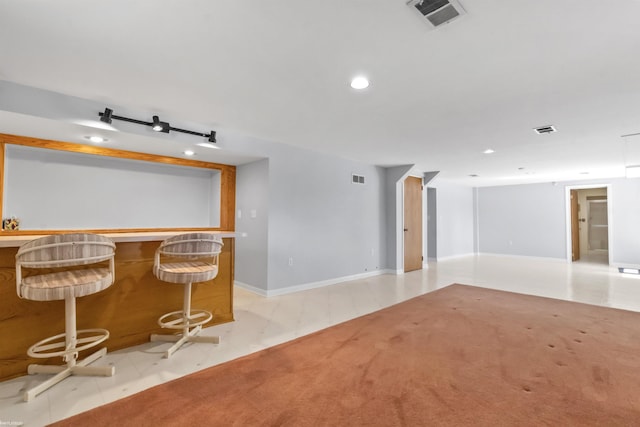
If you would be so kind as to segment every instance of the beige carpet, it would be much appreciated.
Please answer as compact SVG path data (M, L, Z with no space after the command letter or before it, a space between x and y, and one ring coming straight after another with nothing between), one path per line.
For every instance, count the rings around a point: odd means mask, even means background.
M623 426L640 425L640 313L605 308L461 285L454 285L276 347L198 372L76 416L56 424L63 426L417 426L570 426L574 425Z

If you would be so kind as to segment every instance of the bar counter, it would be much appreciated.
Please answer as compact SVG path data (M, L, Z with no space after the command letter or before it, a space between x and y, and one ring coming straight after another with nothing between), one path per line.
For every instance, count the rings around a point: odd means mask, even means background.
M115 264L116 279L114 284L104 291L77 299L77 329L104 328L110 331L110 338L103 344L111 351L148 342L151 333L168 333L157 325L157 320L162 314L181 309L183 297L183 286L159 281L152 274L155 251L163 239L181 232L138 232L134 233L100 233L110 238L116 243ZM28 348L41 339L64 332L64 300L44 302L19 299L16 293L15 272L15 256L20 245L42 236L26 235L0 236L0 381L27 374L27 364L34 363L62 364L61 358L41 359L30 359L26 353ZM214 317L207 326L233 321L234 232L212 232L223 237L224 246L219 258L219 275L212 281L193 285L192 307L211 311ZM157 343L161 347L167 344ZM214 352L216 345L211 345Z

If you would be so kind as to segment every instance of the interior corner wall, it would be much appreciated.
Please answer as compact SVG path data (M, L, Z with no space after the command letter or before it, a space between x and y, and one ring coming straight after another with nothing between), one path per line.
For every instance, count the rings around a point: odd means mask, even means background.
M297 148L282 144L273 144L269 150L269 246L268 285L269 291L300 286L312 286L316 283L384 270L386 266L385 221L385 172L383 168L352 161L325 154ZM365 176L365 184L352 184L352 174Z
M264 291L268 290L268 233L269 159L265 159L238 166L236 170L236 230L237 234L235 248L235 280L244 284Z
M461 186L444 182L437 182L431 186L436 188L437 218L436 232L437 246L437 260L447 258L468 255L475 253L474 246L475 225L474 220L474 191L472 187Z
M372 274L387 269L386 214L387 197L385 182L386 172L384 168L344 159L336 156L237 134L228 134L227 138L232 141L233 151L268 158L268 178L252 177L263 181L257 184L259 188L268 187L263 193L268 194L267 242L265 250L267 259L266 287L262 288L269 294L315 286L364 274ZM365 176L365 184L352 184L352 174Z

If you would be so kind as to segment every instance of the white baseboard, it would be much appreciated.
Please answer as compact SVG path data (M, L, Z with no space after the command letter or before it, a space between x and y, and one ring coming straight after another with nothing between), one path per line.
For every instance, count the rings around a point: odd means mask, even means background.
M443 261L456 259L468 257L473 256L474 256L477 254L472 252L472 253L461 254L448 256L444 257L437 257L436 261Z
M234 281L234 285L262 296L269 297L281 295L328 286L344 282L363 279L386 274L397 274L395 270L388 270L380 270L335 278L322 281L314 282L282 288L270 290L266 290L238 281Z
M481 252L476 255L483 256L494 256L510 258L524 259L544 261L563 262L569 262L565 258L547 257L532 256L522 255L509 254L493 253Z
M267 297L267 291L264 290L248 284L234 280L234 285L259 295L262 296Z
M622 268L640 269L640 264L622 263L613 263L609 265L617 269Z

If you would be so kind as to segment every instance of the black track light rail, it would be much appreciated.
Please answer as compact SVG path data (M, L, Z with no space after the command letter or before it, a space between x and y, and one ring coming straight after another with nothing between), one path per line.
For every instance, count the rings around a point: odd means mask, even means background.
M112 119L153 127L155 123L116 115L112 114L112 110L106 107L105 112L98 112L101 121L108 123L110 123ZM173 127L166 123L167 127L161 131L164 133L168 133L170 131L174 131L197 136L208 138L209 142L216 143L216 132L212 131L208 135L207 133L197 132L189 130ZM165 123L164 121L159 123Z

